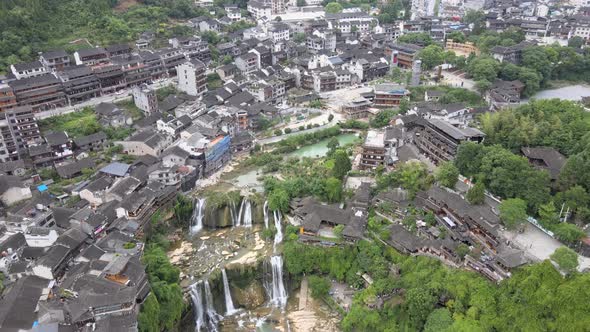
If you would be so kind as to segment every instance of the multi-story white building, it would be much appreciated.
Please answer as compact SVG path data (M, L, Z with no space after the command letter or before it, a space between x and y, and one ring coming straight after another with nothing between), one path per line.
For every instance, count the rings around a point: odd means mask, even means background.
M290 38L290 32L289 27L287 24L279 22L275 22L268 28L268 32L270 36L272 41L275 43L282 41L288 41Z
M192 96L200 96L207 91L206 83L205 66L199 59L193 59L178 66L177 67L178 85L178 89Z
M250 2L249 0L247 7L247 11L257 20L258 20L264 17L269 18L270 18L272 14L272 10L270 5L263 3L265 2L255 0L251 0Z
M18 79L28 78L47 74L47 70L40 61L33 61L33 62L13 64L10 67L12 74Z
M133 97L135 105L147 115L151 114L158 111L158 103L156 93L153 89L149 88L146 84L142 84L133 88Z

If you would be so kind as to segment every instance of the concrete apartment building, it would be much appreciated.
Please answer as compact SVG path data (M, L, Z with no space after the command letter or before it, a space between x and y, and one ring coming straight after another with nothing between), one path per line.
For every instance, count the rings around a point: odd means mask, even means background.
M144 85L137 86L133 88L133 98L135 105L141 110L148 116L153 113L158 111L158 102L155 90L149 88L147 85L143 84Z
M39 143L42 139L40 133L32 108L28 105L23 107L15 107L0 114L0 161L4 163L8 161L20 159L20 155L25 154L29 146Z
M385 136L383 132L382 132L372 130L367 133L366 139L362 147L361 159L360 163L359 168L365 170L374 169L380 165L384 165L385 161L386 149L384 141Z
M193 59L182 64L177 67L178 79L178 89L192 96L200 96L207 91L206 84L205 65L201 61L197 59Z

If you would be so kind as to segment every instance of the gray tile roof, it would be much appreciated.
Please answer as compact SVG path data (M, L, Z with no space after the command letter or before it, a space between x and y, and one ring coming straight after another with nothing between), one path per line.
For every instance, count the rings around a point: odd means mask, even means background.
M121 177L126 175L130 167L130 165L118 162L114 162L100 169L100 172L110 175L118 176Z

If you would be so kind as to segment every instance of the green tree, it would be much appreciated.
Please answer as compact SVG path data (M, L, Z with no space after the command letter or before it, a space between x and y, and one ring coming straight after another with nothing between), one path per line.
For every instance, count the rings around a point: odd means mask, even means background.
M175 224L178 226L188 226L192 215L193 209L193 204L191 200L187 197L178 193L176 200L176 204L174 206L174 210Z
M549 202L545 204L541 204L538 211L539 217L539 222L546 228L551 229L559 222L559 218L553 201L549 201Z
M336 237L340 239L342 239L342 233L344 229L344 225L338 225L333 228L333 232Z
M268 206L271 211L277 211L286 212L289 210L289 206L290 198L288 193L282 188L279 188L272 191L268 196Z
M375 128L381 128L386 126L389 125L389 124L391 120L398 112L392 109L387 109L389 110L384 110L380 112L374 117L370 120L370 125Z
M342 184L341 180L338 179L333 177L331 177L326 180L325 185L326 199L327 197L328 202L333 203L338 202L341 200L342 196Z
M342 12L343 8L341 4L337 2L329 2L324 8L326 13L334 14Z
M307 5L306 0L297 0L297 3L296 3L298 7L303 7Z
M451 162L445 162L438 167L435 177L438 182L442 185L451 189L455 187L457 181L459 176L459 171L455 165Z
M466 41L465 36L462 32L458 31L452 31L446 35L446 39L448 40L450 39L454 41L454 42L463 43Z
M585 44L585 40L582 37L578 36L574 36L569 39L568 40L568 47L579 49Z
M469 189L466 196L467 201L471 204L476 205L480 205L484 203L485 197L485 186L483 182L484 181L477 181L474 185L474 186Z
M475 82L476 89L482 94L483 94L489 90L492 86L492 83L489 81L485 79L483 79Z
M501 220L507 228L512 230L517 228L526 222L527 215L526 212L526 202L519 198L512 198L503 200L499 206L500 216Z
M336 137L332 137L328 143L327 146L331 153L333 153L341 145Z
M419 53L419 57L422 61L422 66L427 70L431 69L443 63L444 61L444 50L439 46L434 44L424 47Z
M344 150L336 150L333 155L334 157L334 166L332 170L333 176L338 179L343 179L350 170L351 170L352 166L351 162L347 154Z
M295 33L294 36L294 41L297 43L302 43L306 41L306 34L304 33Z
M428 317L426 323L424 327L424 332L438 332L445 331L453 324L453 320L450 311L446 308L439 308L431 312Z
M553 231L556 237L560 240L569 244L574 244L587 235L575 225L569 223L563 222L554 227Z
M521 82L525 84L525 88L523 91L523 96L531 96L540 89L542 77L538 74L535 70L527 68L521 68L519 73L518 78Z
M427 46L433 43L433 41L429 34L424 32L418 32L414 33L408 33L403 35L398 38L398 42L402 43L406 43L415 44L422 46Z
M434 308L434 306L436 303L436 299L431 293L428 289L420 287L421 288L414 288L410 289L406 292L405 299L406 299L405 306L410 320L415 328L419 330L421 329L424 323Z
M463 243L462 243L458 245L456 252L458 256L462 259L470 252L469 246Z
M403 188L407 189L412 197L419 191L428 189L432 183L432 177L428 175L428 171L425 165L418 161L409 161L399 166L399 167L395 174Z
M330 290L331 286L330 282L327 278L313 275L308 278L309 286L311 290L311 294L313 298L317 299L321 299L327 295Z
M485 154L484 146L480 144L473 142L463 142L459 147L454 162L461 174L467 177L472 177L480 172L481 164L481 160Z
M399 108L399 113L401 114L405 114L409 109L410 111L410 103L408 99L403 99L400 101Z
M497 77L498 73L500 69L500 65L498 61L490 57L482 56L474 59L470 62L467 68L467 72L472 76L475 81L484 81L493 82Z
M152 292L145 300L141 306L141 310L138 316L138 323L139 331L144 332L155 332L161 330L158 318L159 318L160 314L160 306L156 297Z
M283 134L283 131L280 129L275 129L274 134L276 135L274 136L279 136Z
M579 264L578 260L578 256L576 252L569 248L563 246L557 249L556 249L554 253L550 256L551 260L558 264L560 268L565 272L569 274L570 273L575 272Z

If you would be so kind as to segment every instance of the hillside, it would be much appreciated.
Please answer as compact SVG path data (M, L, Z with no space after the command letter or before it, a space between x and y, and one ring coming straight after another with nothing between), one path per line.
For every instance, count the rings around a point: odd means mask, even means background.
M176 33L187 32L183 27L172 25L172 19L184 19L204 14L201 9L193 7L191 0L144 0L140 1L94 0L2 0L0 4L0 72L4 72L10 64L36 59L38 52L58 48L62 48L70 51L99 44L103 45L134 40L144 30L154 30L161 38Z

